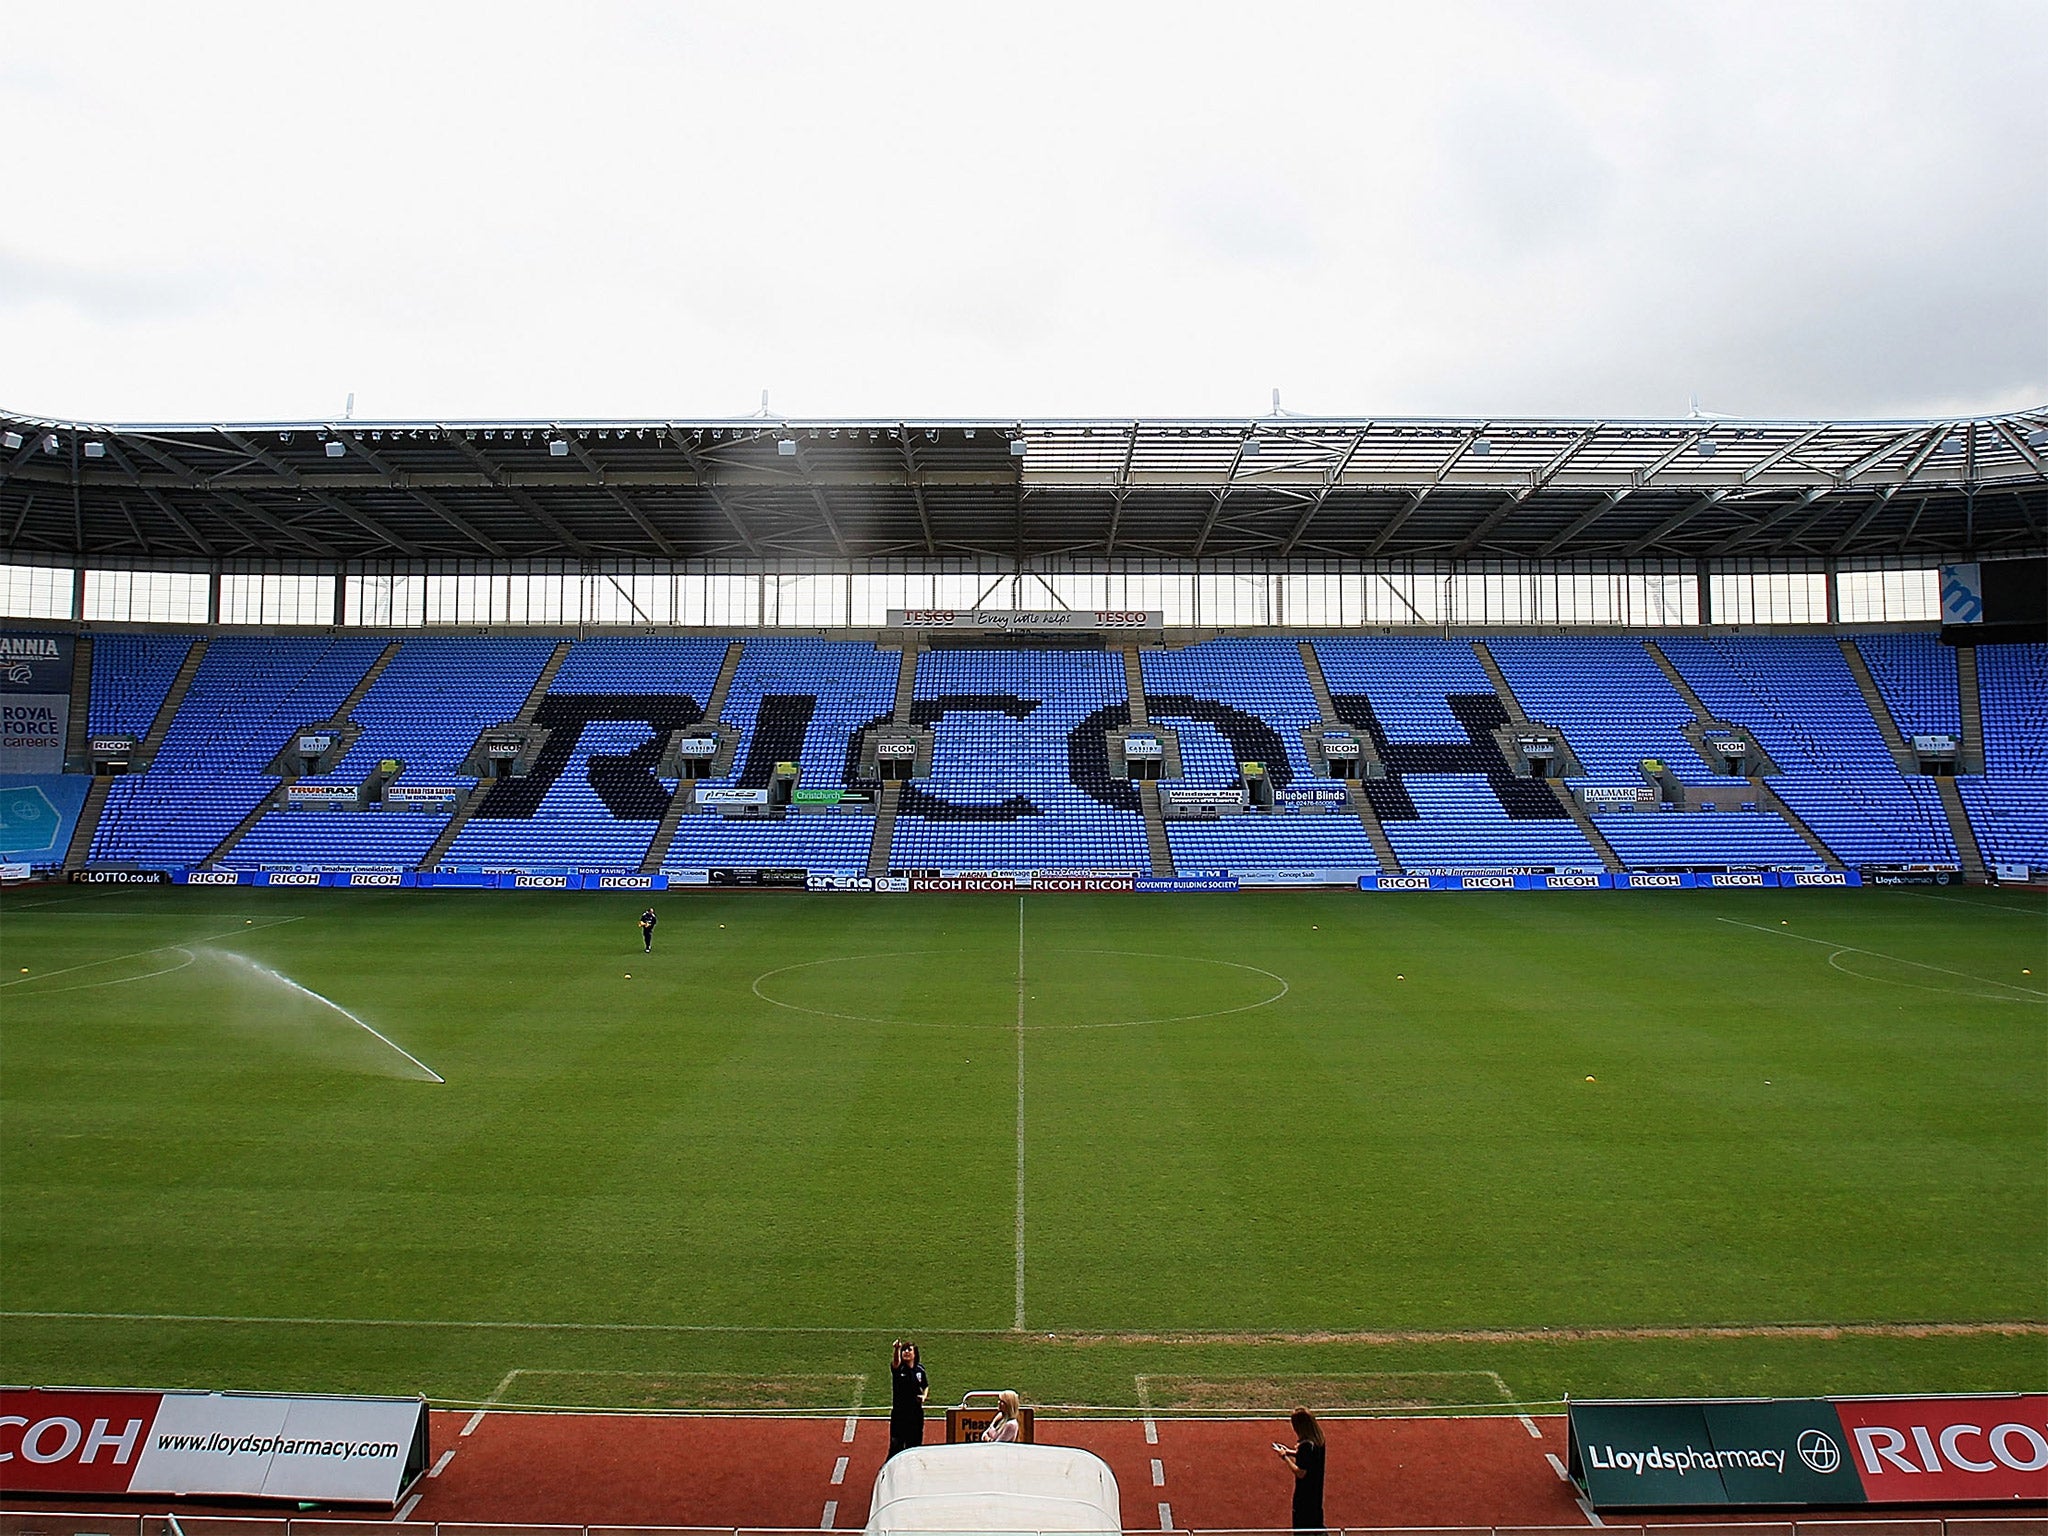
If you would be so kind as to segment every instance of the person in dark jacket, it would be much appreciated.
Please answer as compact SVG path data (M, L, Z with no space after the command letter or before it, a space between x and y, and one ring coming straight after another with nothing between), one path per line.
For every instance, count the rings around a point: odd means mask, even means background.
M643 939L643 950L651 953L651 944L657 922L657 915L651 906L642 912L638 921Z
M892 1392L889 1456L923 1443L925 1420L924 1412L929 1390L928 1378L921 1364L918 1347L914 1342L898 1340L892 1344L891 1384Z
M1295 1530L1324 1530L1324 1479L1326 1446L1323 1433L1316 1419L1305 1406L1296 1406L1289 1417L1298 1443L1291 1448L1276 1442L1273 1448L1293 1472L1294 1484L1290 1523Z

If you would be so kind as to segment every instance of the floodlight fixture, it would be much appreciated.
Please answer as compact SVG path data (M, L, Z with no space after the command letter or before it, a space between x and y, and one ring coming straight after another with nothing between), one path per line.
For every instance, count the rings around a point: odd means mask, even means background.
M52 432L42 437L42 449L45 454L54 455L60 451L60 442L58 436Z
M22 446L24 439L22 435L15 431L9 430L0 435L0 448L10 452L17 450Z
M346 449L344 445L339 439L327 441L324 448L325 456L331 459L339 459L345 456Z
M2048 447L2048 428L2036 428L2028 433L2026 441L2030 447L2039 448ZM18 443L19 439L15 437L14 442ZM8 434L11 439L15 434Z
M794 438L785 437L778 439L776 447L778 455L782 457L796 457L798 450L798 445Z
M1944 439L1940 446L1940 452L1946 455L1961 453L1965 447L1965 440L1961 434L1952 434Z
M106 448L104 443L99 441L87 441L83 446L84 457L91 459L103 459L106 455Z
M560 437L549 440L548 451L551 457L560 458L567 457L570 451L568 442Z
M1718 444L1710 438L1702 438L1697 445L1696 452L1699 457L1710 458L1718 454Z
M1011 439L1009 446L1009 452L1012 457L1019 458L1025 457L1028 451L1028 444L1021 438Z
M1475 456L1483 457L1490 456L1493 450L1493 445L1490 439L1482 437L1474 440L1469 451Z

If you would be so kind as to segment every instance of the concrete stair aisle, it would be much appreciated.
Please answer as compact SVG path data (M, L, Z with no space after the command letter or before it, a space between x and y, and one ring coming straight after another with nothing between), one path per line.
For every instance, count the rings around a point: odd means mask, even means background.
M640 874L657 872L671 847L682 817L693 803L679 783L668 804L638 868ZM729 644L705 707L705 720L718 720L743 651L743 642L736 640Z
M1764 778L1752 777L1747 781L1755 793L1758 806L1779 816L1798 835L1804 840L1830 870L1841 870L1846 867L1843 861L1831 850L1817 832L1799 816L1776 792Z
M1911 753L1868 667L1867 661L1853 639L1844 637L1837 640L1843 656L1884 742L1901 774L1917 774L1920 766Z
M1693 712L1696 720L1702 723L1710 722L1715 718L1687 681L1654 640L1645 639L1643 643L1645 651L1662 671Z
M1975 646L1957 646L1955 650L1962 735L1957 766L1958 773L1977 774L1985 773L1985 749L1977 655Z
M158 751L206 653L207 640L193 641L138 750L138 759L147 766ZM83 803L63 867L68 871L87 867L92 843L109 798L112 779L96 779Z
M886 875L890 869L894 827L899 808L902 786L900 782L887 782L880 787L870 849L865 870L869 877Z
M1349 805L1368 834L1383 873L1403 873L1398 856L1361 781L1356 779L1345 782ZM1297 647L1322 720L1335 723L1337 719L1334 703L1319 658L1311 642L1301 641Z
M1159 785L1156 781L1138 781L1137 788L1145 820L1149 860L1152 876L1171 879L1177 872L1164 822Z
M86 866L92 842L105 809L113 780L112 776L96 776L89 787L71 836L62 867L67 871L82 869Z
M1515 724L1525 724L1528 719L1505 676L1483 641L1472 641L1470 648L1488 677L1495 694L1501 701L1510 721Z
M531 724L554 679L566 661L573 642L567 639L559 642L544 665L520 710L516 718L519 723Z
M1155 782L1137 781L1140 804L1145 823L1150 871L1155 877L1170 878L1176 873L1170 842L1165 826L1159 785ZM1144 689L1141 655L1137 646L1124 646L1122 650L1130 723L1135 726L1149 725L1149 714Z
M1977 884L1988 883L1988 871L1955 778L1948 776L1936 776L1934 781L1941 799L1966 883Z
M910 721L910 712L913 701L918 652L915 635L908 637L902 649L896 691L892 708L892 724L907 725Z
M1611 873L1620 873L1626 865L1589 814L1562 780L1546 780L1553 795L1587 842L1601 858L1604 868ZM1517 724L1527 723L1528 719L1505 675L1482 640L1471 642L1471 649L1485 672L1510 721Z
M138 755L145 764L151 762L160 749L176 714L183 702L208 650L208 641L202 638L194 641L180 666L138 751Z
M900 805L902 786L900 782L888 782L880 786L866 869L868 877L884 876L892 866L893 833ZM892 724L908 726L914 695L918 643L915 634L907 634L902 650L891 717Z
M447 823L415 867L416 871L430 871L436 868L492 786L489 781L477 783L458 802ZM538 675L515 719L520 723L531 724L553 680L566 660L572 644L568 639L558 643Z
M282 805L282 792L303 775L288 772L280 776L277 789L266 793L201 863L200 867L214 867L272 810ZM398 652L402 642L393 640L383 650L333 712L329 719L345 722Z
M355 709L398 653L402 642L393 640L380 654L356 685L335 709L332 718L338 721L349 719Z
M90 715L89 710L93 656L93 641L89 633L76 636L69 695L70 704L63 763L66 771L78 771L87 767Z

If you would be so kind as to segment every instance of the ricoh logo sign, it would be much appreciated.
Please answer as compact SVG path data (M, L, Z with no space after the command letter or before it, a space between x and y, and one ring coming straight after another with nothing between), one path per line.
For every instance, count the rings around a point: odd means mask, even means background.
M1544 878L1545 889L1599 889L1601 884L1600 877L1595 875L1551 875Z
M193 886L234 886L240 883L239 873L232 871L191 871L186 878L186 884Z
M317 887L320 883L320 874L312 872L298 872L279 871L268 874L267 883L273 887Z
M349 883L352 888L391 887L398 887L402 885L402 877L398 872L390 871L380 872L359 872L350 876Z
M568 889L569 877L565 874L521 874L514 877L513 884L515 889Z
M654 877L650 875L607 875L599 877L597 884L599 890L652 890L654 886Z

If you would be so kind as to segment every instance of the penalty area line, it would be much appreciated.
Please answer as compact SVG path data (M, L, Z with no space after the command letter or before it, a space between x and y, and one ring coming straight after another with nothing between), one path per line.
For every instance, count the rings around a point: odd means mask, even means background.
M246 924L240 928L178 941L31 975L0 982L0 990L96 967L174 950L236 935L261 931L268 928L305 920L304 916L295 916L257 924Z
M1854 953L1867 955L1894 963L1932 971L1983 985L2005 988L2047 1002L2048 992L1927 963L1921 962L1858 946L1768 927L1720 916L1717 921L1763 933L1829 947L1837 953Z

